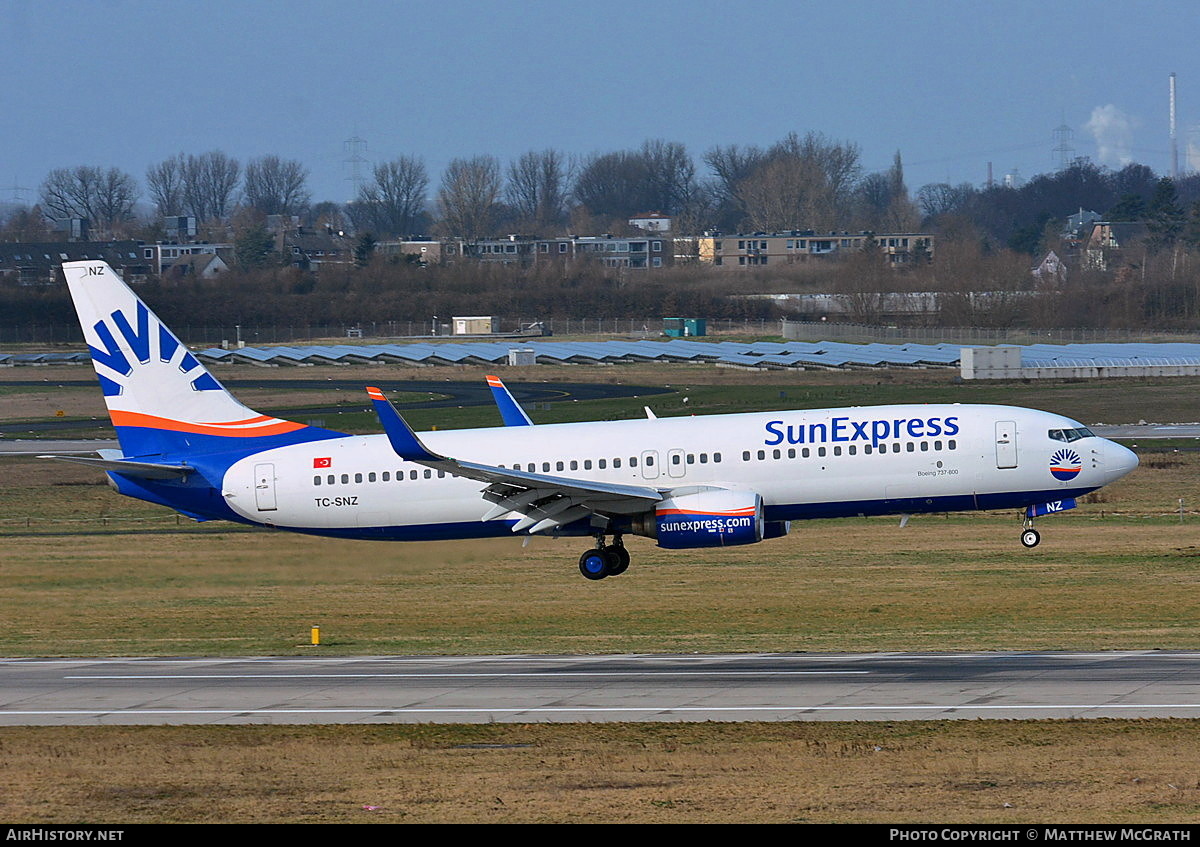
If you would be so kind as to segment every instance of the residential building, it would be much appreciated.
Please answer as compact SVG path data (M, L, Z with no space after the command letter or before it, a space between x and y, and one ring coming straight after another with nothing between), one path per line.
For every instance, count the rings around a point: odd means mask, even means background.
M651 212L645 214L634 216L627 221L630 226L650 232L669 232L672 228L672 218L659 212Z
M673 243L671 239L655 237L651 235L627 236L566 236L557 238L541 239L511 235L503 239L483 239L464 245L464 254L482 261L529 265L553 261L573 261L592 260L614 268L649 269L660 268L673 264Z
M21 285L45 285L66 283L60 267L65 261L104 260L129 284L144 282L147 276L155 272L143 254L143 242L130 240L125 241L93 242L80 241L74 242L0 243L0 279L16 282Z
M234 247L233 243L181 243L177 241L159 241L152 244L141 243L140 250L143 258L149 265L149 272L158 276L166 276L173 265L179 262L187 262L194 256L211 256L220 255L226 260L222 263L228 269L229 259L233 256Z
M697 257L700 263L727 269L740 269L803 263L831 255L857 251L872 243L896 266L908 262L920 251L932 256L934 240L933 235L920 233L859 233L839 232L819 233L810 230L804 231L726 235L710 232L697 239Z

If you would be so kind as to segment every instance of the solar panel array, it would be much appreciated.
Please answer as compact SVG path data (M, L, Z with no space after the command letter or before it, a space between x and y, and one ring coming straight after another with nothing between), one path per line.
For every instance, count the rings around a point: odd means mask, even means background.
M887 367L958 367L961 344L857 344L838 342L765 342L697 341L674 339L665 341L614 341L576 342L532 341L417 343L366 345L328 345L257 347L229 350L211 347L196 354L209 363L250 363L264 365L305 365L371 363L489 365L506 364L510 348L532 349L539 364L584 364L638 362L697 362L761 369ZM1022 367L1135 367L1200 365L1200 343L1096 343L1092 344L1038 344L1022 347ZM38 365L85 362L89 358L86 352L0 354L0 365Z
M919 345L853 344L838 342L704 342L675 339L667 341L527 342L469 342L250 348L231 350L212 348L197 353L201 359L212 362L247 362L259 364L344 364L370 362L402 363L426 365L445 364L496 365L506 363L510 349L532 349L538 364L586 364L636 362L695 362L759 368L823 367L828 368L901 366L919 367L956 365L959 358L959 345Z

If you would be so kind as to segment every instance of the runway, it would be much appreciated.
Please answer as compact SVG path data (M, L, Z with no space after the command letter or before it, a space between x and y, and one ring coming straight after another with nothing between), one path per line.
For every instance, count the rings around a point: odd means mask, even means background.
M1200 653L1143 651L1086 653L801 654L397 657L14 659L0 659L0 725L298 724L679 721L861 721L879 720L1200 717Z

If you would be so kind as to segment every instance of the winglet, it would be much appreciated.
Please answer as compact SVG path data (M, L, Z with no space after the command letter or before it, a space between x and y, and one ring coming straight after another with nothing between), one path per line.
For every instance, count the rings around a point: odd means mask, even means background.
M486 379L500 413L505 426L530 426L534 424L524 410L513 397L500 378L489 374Z
M376 387L367 387L366 391L371 400L385 432L394 451L400 458L410 461L437 461L445 458L428 450L380 389Z

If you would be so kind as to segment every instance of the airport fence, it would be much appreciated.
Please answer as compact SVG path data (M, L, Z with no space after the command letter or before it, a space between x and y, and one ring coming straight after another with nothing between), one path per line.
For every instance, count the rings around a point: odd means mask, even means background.
M1179 331L1120 329L1056 328L1052 329L892 326L814 321L792 321L784 319L781 334L788 340L898 343L904 341L928 344L996 345L1007 344L1020 345L1039 344L1153 342L1200 342L1200 333Z
M320 340L339 343L376 343L411 340L454 340L449 323L432 320L425 321L363 321L351 323L242 325L174 323L171 327L185 344L198 347L233 345L240 341L249 346L268 344L305 344ZM606 337L657 338L663 335L663 318L613 318L577 319L556 318L539 321L529 318L501 318L498 333L509 336L523 331L530 340L540 337L537 330L529 330L530 325L539 324L546 335L566 338L584 336ZM83 336L78 326L56 325L27 325L12 327L0 327L0 350L18 345L83 345ZM707 319L707 334L714 335L778 336L781 331L778 320L764 318L756 320Z

